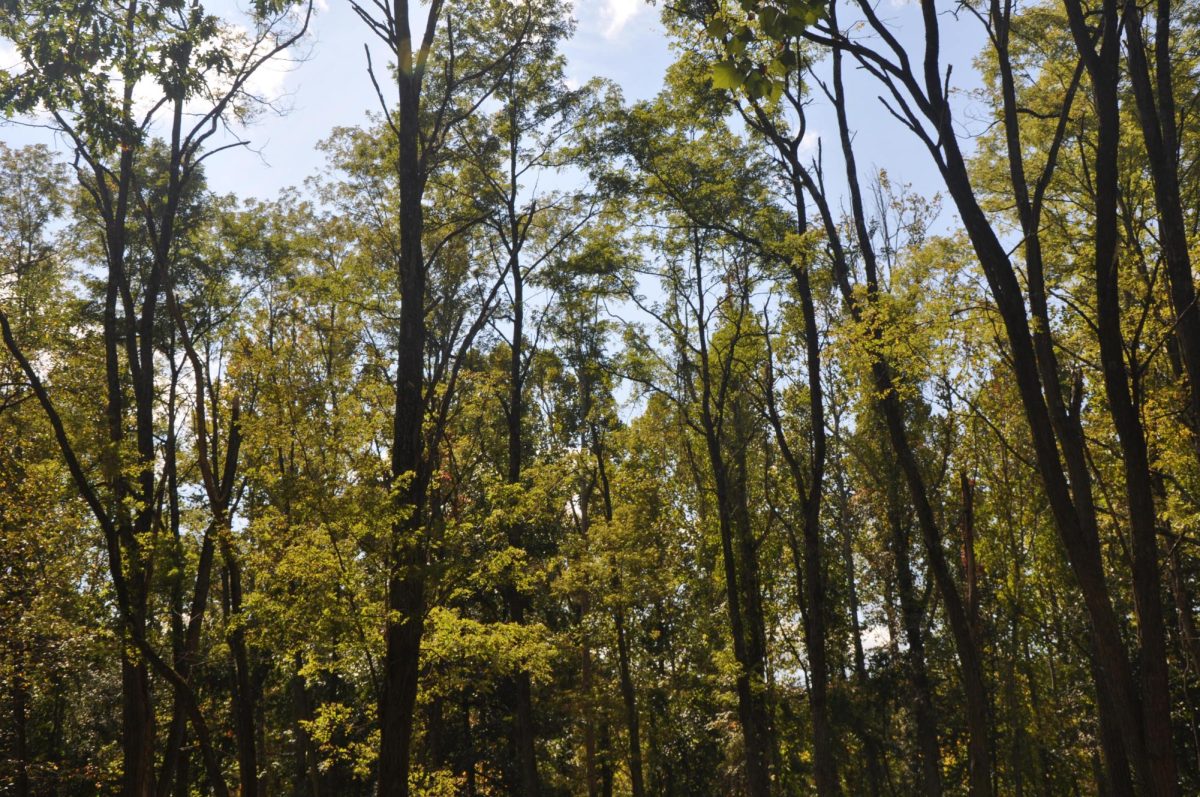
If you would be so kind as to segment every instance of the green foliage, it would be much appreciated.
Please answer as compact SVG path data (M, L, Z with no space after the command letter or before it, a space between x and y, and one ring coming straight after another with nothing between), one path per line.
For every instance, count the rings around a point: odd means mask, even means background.
M776 103L802 66L804 57L798 44L804 31L827 16L827 3L823 0L740 0L716 5L715 10L698 11L704 31L717 48L719 59L711 65L711 82L714 89L744 92L751 100L763 100Z
M526 713L543 794L635 793L685 797L747 793L751 781L746 726L762 708L772 789L792 795L816 791L813 588L824 597L829 731L842 794L924 792L922 723L932 718L934 766L947 794L966 793L970 771L962 660L934 565L939 553L968 613L987 691L987 739L996 793L1101 793L1099 704L1088 612L1062 542L1013 368L1017 357L970 237L941 201L900 181L900 165L860 157L861 210L842 195L844 154L828 128L814 151L801 140L829 65L814 39L830 35L827 5L779 0L676 3L662 10L678 52L659 96L627 104L613 85L569 83L570 6L557 0L446 2L425 67L417 123L422 169L425 409L419 468L393 473L402 311L398 111L327 138L328 171L266 203L212 194L193 151L144 118L143 91L172 107L237 119L256 105L237 83L250 34L272 47L296 32L298 3L253 2L247 32L201 4L6 3L0 29L21 63L0 77L0 103L9 115L53 120L79 157L0 145L0 306L11 334L0 370L0 793L115 794L129 778L121 738L135 676L144 664L156 789L172 750L181 754L170 793L205 794L242 787L241 755L254 742L258 793L365 797L379 791L381 716L398 627L415 664L409 794L523 794L518 735ZM1058 158L1041 196L1040 247L1048 317L1031 321L1049 345L1032 365L1065 397L1054 423L1080 439L1086 462L1068 487L1092 486L1105 588L1131 652L1146 629L1131 585L1128 477L1098 341L1094 258L1096 117L1087 73L1063 123L1060 108L1077 71L1078 51L1058 5L1015 6L1008 35L1026 180ZM1147 444L1181 792L1195 791L1200 501L1200 468L1152 178L1132 88L1120 85L1118 320L1137 428ZM1022 311L1030 312L1034 254L1020 227L1004 120L988 118L973 141L969 185L1017 266ZM1196 10L1178 8L1169 43L1179 98L1197 94ZM990 114L1005 98L992 50L977 59L977 107ZM1179 178L1188 209L1196 204L1195 125L1181 124ZM898 426L940 539L925 536L911 477L896 456ZM398 610L393 597L414 582L417 599Z

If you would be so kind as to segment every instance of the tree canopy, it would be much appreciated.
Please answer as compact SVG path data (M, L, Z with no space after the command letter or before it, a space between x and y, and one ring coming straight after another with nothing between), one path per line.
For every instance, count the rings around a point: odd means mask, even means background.
M1200 792L1200 319L1195 282L1200 16L1190 4L1104 0L926 0L895 10L868 0L683 0L657 7L675 57L658 95L632 102L609 80L571 81L564 49L576 26L568 0L349 1L369 47L362 75L379 104L367 125L330 119L322 173L266 202L214 190L205 172L271 102L255 92L254 76L310 34L311 2L253 2L242 12L197 0L0 3L0 38L17 61L0 72L0 106L8 117L50 128L61 146L0 146L0 793L13 795L601 796L1080 795L1171 797ZM939 190L923 193L895 177L908 165L863 158L855 135L885 118L917 143ZM971 76L953 75L942 43L983 33Z

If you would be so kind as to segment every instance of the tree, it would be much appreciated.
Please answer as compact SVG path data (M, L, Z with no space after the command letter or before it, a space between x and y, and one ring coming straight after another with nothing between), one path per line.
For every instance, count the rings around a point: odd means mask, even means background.
M23 112L44 109L74 147L76 173L98 224L106 271L104 319L107 445L101 456L102 484L94 483L66 431L52 396L13 336L6 316L0 315L6 343L45 410L74 481L102 529L122 629L130 645L123 658L124 740L124 794L147 795L153 791L154 720L150 682L150 665L183 688L187 681L152 649L148 641L152 556L143 546L160 529L155 419L155 358L160 340L156 319L174 275L170 273L180 207L205 156L205 143L246 98L245 85L256 70L303 35L311 5L297 24L289 6L257 8L258 34L248 38L202 8L142 7L135 3L88 7L86 19L64 20L54 4L32 4L5 18L0 33L16 43L23 71L2 76L5 110ZM161 110L168 114L169 139L161 194L155 195L152 174L155 151L148 144ZM144 220L150 259L145 267L130 258L132 228ZM147 77L160 92L147 111L135 105L135 87ZM206 749L204 721L190 698L191 719ZM200 105L198 121L184 116L188 102ZM209 749L210 776L224 786Z

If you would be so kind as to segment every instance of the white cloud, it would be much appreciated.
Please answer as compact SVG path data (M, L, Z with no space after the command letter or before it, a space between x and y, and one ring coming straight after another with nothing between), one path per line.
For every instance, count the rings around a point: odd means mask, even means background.
M640 12L645 0L604 0L604 6L601 16L608 23L604 31L604 36L610 39L615 38L635 15Z
M299 64L296 55L289 50L278 53L259 66L248 78L242 88L245 98L250 100L246 108L253 117L265 109L257 103L262 103L267 107L273 107L285 102L289 95L288 85L289 77ZM232 56L239 69L256 61L268 52L273 43L268 40L255 43L255 38L248 29L236 22L227 26L220 46L214 42L213 47L221 46ZM185 109L186 113L199 116L205 114L213 107L213 103L232 89L233 75L209 73L207 77L209 84L206 92L189 100Z
M297 67L297 62L292 59L286 51L277 55L265 63L252 75L247 83L247 88L249 92L269 102L277 102L286 95L286 83L289 76Z

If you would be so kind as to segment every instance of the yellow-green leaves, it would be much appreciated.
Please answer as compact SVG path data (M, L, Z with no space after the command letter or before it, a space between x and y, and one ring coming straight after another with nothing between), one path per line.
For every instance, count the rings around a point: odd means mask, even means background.
M464 616L458 611L445 607L435 607L430 611L422 654L428 665L437 667L442 676L438 686L452 695L466 686L527 672L536 682L549 680L555 650L550 632L542 623L484 622Z
M752 99L773 103L779 100L789 81L800 65L796 47L802 34L826 15L826 4L821 0L740 0L735 4L725 4L708 18L705 25L705 33L714 42L723 56L711 66L712 87L721 90L741 90Z
M736 89L743 85L745 78L735 62L727 59L718 62L712 66L712 79L713 87L719 89Z

